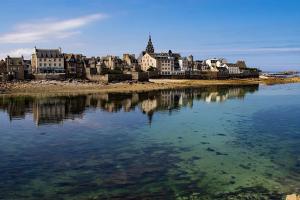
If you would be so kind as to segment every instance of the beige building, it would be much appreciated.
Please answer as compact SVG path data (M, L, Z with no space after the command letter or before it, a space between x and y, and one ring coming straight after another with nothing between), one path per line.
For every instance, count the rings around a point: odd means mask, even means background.
M65 72L64 67L64 58L63 54L60 49L39 49L35 48L35 50L33 54L32 55L32 69L33 73L43 73L41 74L48 73L63 73Z
M171 74L174 70L175 62L175 58L167 53L146 53L142 58L140 63L142 71L147 71L151 70L151 68L155 69L158 71L163 75L167 75Z
M101 60L102 62L105 66L106 67L111 70L122 70L123 68L123 63L121 59L120 58L116 56L108 55L109 56L102 57Z

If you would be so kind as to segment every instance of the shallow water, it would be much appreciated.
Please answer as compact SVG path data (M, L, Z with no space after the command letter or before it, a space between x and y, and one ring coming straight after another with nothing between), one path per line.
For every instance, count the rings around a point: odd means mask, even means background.
M198 89L187 89L125 94L96 94L73 96L45 97L0 97L0 199L56 199L61 200L106 199L282 199L285 193L300 193L300 83L290 85L264 86L254 85L250 86L210 87Z

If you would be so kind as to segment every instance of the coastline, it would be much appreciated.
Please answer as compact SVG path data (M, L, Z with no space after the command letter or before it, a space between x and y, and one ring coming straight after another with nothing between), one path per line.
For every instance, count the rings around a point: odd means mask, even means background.
M185 80L163 79L152 79L148 82L139 83L125 82L108 84L91 82L83 81L75 81L71 82L65 81L34 81L24 82L4 83L0 83L0 95L7 95L11 96L18 95L27 95L46 94L50 95L69 94L79 94L96 93L119 92L139 92L159 90L182 88L200 87L215 86L224 86L261 84L268 85L280 84L295 83L300 83L300 77L294 77L290 78L271 78L249 79L241 79L219 80Z

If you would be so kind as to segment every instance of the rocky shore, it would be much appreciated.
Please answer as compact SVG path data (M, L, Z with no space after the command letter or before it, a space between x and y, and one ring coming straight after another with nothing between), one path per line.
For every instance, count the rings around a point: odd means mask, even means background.
M294 77L292 78L279 78L257 79L243 79L221 80L184 80L162 79L154 79L147 82L129 82L115 83L107 84L99 82L92 82L80 80L64 81L34 81L22 82L0 83L0 94L5 95L35 94L42 93L42 94L75 93L88 93L111 92L138 92L155 90L170 89L190 87L202 87L214 85L240 85L261 84L265 84L269 85L276 84L293 83L300 82L300 77Z

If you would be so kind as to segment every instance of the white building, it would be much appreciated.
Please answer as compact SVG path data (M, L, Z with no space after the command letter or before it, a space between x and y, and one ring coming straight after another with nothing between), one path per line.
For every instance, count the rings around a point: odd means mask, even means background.
M33 54L32 55L32 62L31 60L32 69L33 73L64 73L64 58L63 53L62 53L60 48L58 49L39 49L35 48L35 50Z
M180 59L179 57L178 64L179 62L180 71L189 71L189 60L185 57L181 57Z
M223 64L228 62L224 59L207 59L206 61L205 59L205 63L210 69L210 71L218 71L217 67L218 68L221 67L222 63Z
M240 74L242 73L239 67L235 64L229 63L225 63L227 64L222 64L222 66L220 66L225 68L228 69L229 74L234 75Z

